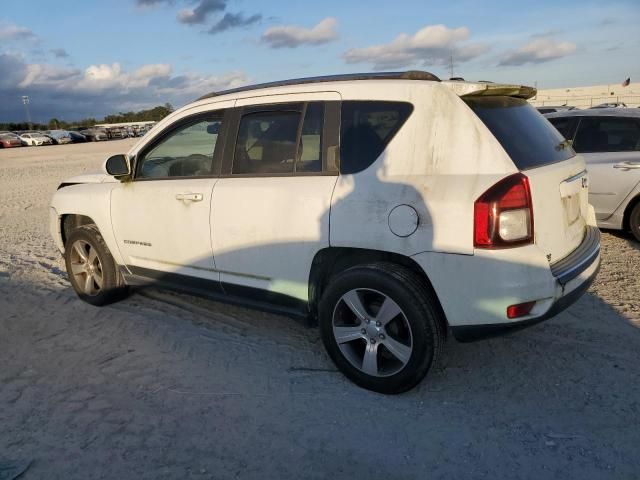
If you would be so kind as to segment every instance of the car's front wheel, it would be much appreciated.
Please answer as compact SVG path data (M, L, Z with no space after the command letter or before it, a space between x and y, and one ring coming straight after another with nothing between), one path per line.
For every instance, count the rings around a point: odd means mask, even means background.
M629 216L629 225L631 232L638 241L640 241L640 201L633 207Z
M348 269L331 279L319 304L319 319L322 339L327 351L338 368L350 379L364 388L383 393L400 393L412 388L422 380L437 359L444 341L444 322L434 297L421 278L411 271L398 265L386 263L374 263Z
M121 299L127 294L127 288L113 258L98 229L93 225L87 225L76 228L70 235L66 242L65 255L66 267L71 284L79 297L83 300L95 306L102 306Z

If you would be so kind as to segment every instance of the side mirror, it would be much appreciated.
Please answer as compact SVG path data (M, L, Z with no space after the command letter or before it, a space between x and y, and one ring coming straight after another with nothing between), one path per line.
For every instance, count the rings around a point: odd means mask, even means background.
M122 177L128 177L131 173L131 169L128 157L122 154L120 154L109 157L105 164L105 169L108 174L113 176L117 178Z

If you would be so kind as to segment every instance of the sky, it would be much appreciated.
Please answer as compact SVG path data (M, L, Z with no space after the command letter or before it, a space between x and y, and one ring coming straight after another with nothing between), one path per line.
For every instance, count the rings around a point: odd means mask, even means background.
M169 102L177 108L208 92L254 83L309 76L371 71L425 70L448 79L452 57L455 75L469 79L535 85L538 89L620 83L630 76L632 81L640 80L640 0L485 1L377 0L324 0L320 2L272 0L115 0L103 1L55 0L3 0L0 9L0 122L26 120L22 96L29 95L32 121L43 122L56 118L69 121L155 106Z

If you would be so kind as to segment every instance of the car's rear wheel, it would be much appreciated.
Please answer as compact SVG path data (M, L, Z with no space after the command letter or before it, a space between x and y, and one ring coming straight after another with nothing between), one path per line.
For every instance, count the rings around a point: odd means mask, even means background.
M76 228L70 235L66 242L65 255L65 262L70 281L78 296L86 302L96 306L100 306L112 303L123 298L126 294L127 290L116 264L98 229L93 225L86 225Z
M630 229L636 240L640 241L640 202L638 202L633 208L630 214L629 219L629 225Z
M338 368L350 379L364 388L383 393L400 393L412 388L422 380L437 359L444 341L444 323L435 299L420 277L404 267L387 263L376 263L350 268L331 279L319 304L319 317L322 340L330 356Z

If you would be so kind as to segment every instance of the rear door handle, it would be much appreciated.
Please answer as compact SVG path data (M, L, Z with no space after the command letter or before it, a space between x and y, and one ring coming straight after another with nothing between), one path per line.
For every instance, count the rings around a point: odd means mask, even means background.
M614 165L613 168L628 170L631 169L640 169L640 162L626 161L628 162L622 162Z
M187 202L199 202L203 200L203 195L199 193L179 193L175 195L176 200Z

